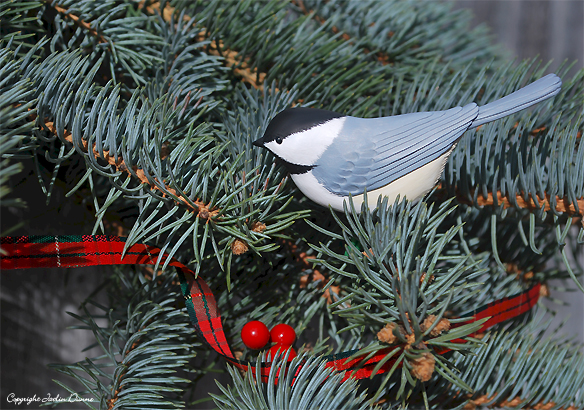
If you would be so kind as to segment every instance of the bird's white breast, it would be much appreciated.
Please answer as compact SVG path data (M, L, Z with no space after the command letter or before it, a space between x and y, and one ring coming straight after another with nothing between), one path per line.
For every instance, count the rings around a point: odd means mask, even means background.
M402 198L406 197L409 201L416 201L420 199L429 191L433 188L440 177L447 160L454 147L453 145L452 149L435 160L409 173L385 186L367 193L367 200L369 208L372 210L376 207L379 196L388 196L390 204L393 203L398 195ZM301 191L309 198L320 205L329 206L338 211L343 211L343 204L347 198L332 193L319 183L311 172L307 172L303 174L293 174L292 179ZM360 212L361 206L365 199L363 194L353 196L353 202L357 211Z

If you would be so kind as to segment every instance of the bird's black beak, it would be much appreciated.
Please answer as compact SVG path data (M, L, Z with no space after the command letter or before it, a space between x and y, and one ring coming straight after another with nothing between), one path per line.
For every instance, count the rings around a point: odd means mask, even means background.
M253 142L252 144L256 146L261 147L262 147L263 149L264 145L263 137L254 141Z

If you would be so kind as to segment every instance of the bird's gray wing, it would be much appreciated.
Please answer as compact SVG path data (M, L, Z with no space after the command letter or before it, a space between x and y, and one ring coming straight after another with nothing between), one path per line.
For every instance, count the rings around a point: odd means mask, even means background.
M339 135L318 160L312 171L317 180L330 191L340 196L354 195L380 188L444 155L469 127L478 114L478 106L472 103L462 107L457 107L444 111L414 113L382 118L366 119L347 117Z

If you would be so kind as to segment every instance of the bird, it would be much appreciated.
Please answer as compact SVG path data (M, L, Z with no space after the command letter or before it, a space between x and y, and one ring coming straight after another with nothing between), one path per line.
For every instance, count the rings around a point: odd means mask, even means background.
M465 131L507 116L559 94L562 82L556 74L550 74L502 98L482 106L472 103L442 111L417 112L378 118L359 118L321 109L302 107L288 108L278 113L269 123L262 137L253 141L253 145L267 149L283 162L296 186L310 199L316 203L342 212L347 201L351 196L356 212L360 213L366 196L368 206L372 212L380 196L387 196L391 204L399 196L413 202L418 201L438 183L448 158Z

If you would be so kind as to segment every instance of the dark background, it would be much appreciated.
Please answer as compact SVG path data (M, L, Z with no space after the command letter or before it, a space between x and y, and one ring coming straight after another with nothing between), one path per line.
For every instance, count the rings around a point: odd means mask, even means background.
M16 406L7 402L8 394L13 393L18 397L69 395L54 383L52 379L67 379L46 367L48 363L71 363L93 354L80 351L93 342L93 335L86 331L66 329L79 323L65 313L69 311L79 313L79 303L101 283L105 268L93 267L78 269L38 269L23 271L4 271L0 277L1 324L0 328L1 350L0 409L21 408L38 408L36 404ZM473 25L486 23L491 27L494 38L509 57L530 58L539 55L543 61L554 60L548 72L553 72L564 59L578 60L575 70L583 66L584 56L584 1L577 0L459 0L454 7L471 9L475 14ZM94 219L92 209L83 195L65 198L66 187L57 185L48 205L29 163L27 169L13 178L14 195L22 198L29 204L27 209L3 208L0 216L1 232L22 222L23 226L10 234L14 235L37 234L54 235L91 233ZM564 331L584 342L584 295L578 292L551 294L570 303L569 307L559 307L558 322L567 319ZM58 407L62 409L88 408L82 405ZM584 251L578 255L580 266L584 266Z

